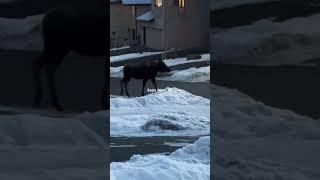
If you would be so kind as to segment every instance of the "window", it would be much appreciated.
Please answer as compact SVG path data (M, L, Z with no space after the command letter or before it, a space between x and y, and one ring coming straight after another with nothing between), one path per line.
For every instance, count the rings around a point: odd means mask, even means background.
M157 7L161 7L162 5L162 0L155 0L155 6Z
M185 0L178 0L179 2L179 4L178 4L180 8L184 8L185 6Z

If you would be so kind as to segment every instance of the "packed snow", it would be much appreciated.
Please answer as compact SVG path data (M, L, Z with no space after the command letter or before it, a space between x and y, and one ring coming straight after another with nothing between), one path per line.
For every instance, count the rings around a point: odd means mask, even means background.
M206 136L200 138L193 144L188 145L174 152L167 156L165 155L154 155L156 154L142 156L140 155L136 155L132 156L130 160L126 162L115 162L111 163L110 168L110 179L113 180L161 180L165 179L168 180L210 180L210 136Z
M212 0L211 3L211 10L217 10L226 8L230 8L242 5L253 4L255 4L267 2L279 1L281 0L240 0L242 1L236 0Z
M134 53L119 55L115 56L111 56L110 59L110 63L116 62L123 61L131 59L143 57L148 56L159 54L161 54L161 52L143 52L141 53Z
M34 15L36 16L31 16L21 19L4 18L0 18L0 49L21 50L30 50L41 49L42 47L41 30L40 25L44 15Z
M219 31L212 29L210 40L212 49L214 49L215 57L220 61L236 61L243 60L247 61L252 59L252 63L261 64L273 64L273 65L298 63L301 61L308 59L312 59L320 56L320 52L318 50L320 46L320 41L319 24L315 23L320 21L320 14L306 17L293 18L283 22L274 22L271 20L263 19L249 25L237 27Z
M161 89L157 92L140 97L129 98L123 97L115 97L110 99L110 131L111 136L133 136L137 137L150 136L188 136L205 135L210 133L210 118L209 114L210 110L210 103L209 99L194 95L186 91L175 88L167 88Z
M195 68L191 68L183 70L173 71L170 76L166 77L157 78L157 79L170 81L174 81L191 82L201 82L210 81L210 66L206 66L206 67Z
M304 116L295 113L288 110L284 110L273 108L256 101L250 97L237 91L217 86L211 88L212 97L214 97L214 112L216 121L214 129L215 139L215 167L213 168L216 172L215 179L291 179L295 180L304 179L320 179L319 167L320 135L320 121Z

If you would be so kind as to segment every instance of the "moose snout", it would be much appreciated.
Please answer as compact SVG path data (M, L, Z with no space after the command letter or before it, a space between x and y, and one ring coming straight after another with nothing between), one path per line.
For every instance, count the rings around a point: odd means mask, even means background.
M166 72L171 72L171 70L168 66L166 69Z

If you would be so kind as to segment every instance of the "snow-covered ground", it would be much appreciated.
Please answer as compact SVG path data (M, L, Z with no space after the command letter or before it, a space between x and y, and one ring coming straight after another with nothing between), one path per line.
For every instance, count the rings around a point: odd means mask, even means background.
M134 53L126 54L115 56L111 56L110 59L110 63L121 61L123 61L131 59L143 57L157 54L161 54L161 52L144 52L140 53Z
M44 15L35 15L37 16L32 16L21 19L4 18L0 18L0 49L19 50L38 50L42 48L41 30L40 25Z
M292 180L311 179L315 180L320 178L320 167L319 163L320 159L318 154L320 150L320 121L285 110L270 107L254 100L250 97L237 91L217 86L212 86L211 91L214 102L214 111L210 114L215 118L214 123L215 145L214 150L216 159L214 168L216 179L288 179Z
M279 0L240 0L242 1L236 0L211 0L211 10L217 10L226 8L230 8L235 7L241 5L252 4L256 4L260 3L276 1L281 1Z
M133 136L137 137L146 136L190 136L205 135L210 133L210 101L205 98L188 93L190 92L175 88L167 88L165 89L161 89L156 93L154 93L141 97L128 98L124 97L115 97L110 99L110 104L111 108L110 113L110 131L111 136Z
M307 59L310 59L320 57L320 51L317 50L320 48L320 35L319 31L320 27L319 23L314 23L320 21L320 15L319 14L308 17L293 18L283 22L273 22L272 20L262 19L250 25L243 26L222 30L212 29L210 40L212 48L215 54L216 59L222 61L229 61L227 60L237 61L241 60L248 61L253 60L252 63L267 65L290 64L296 64Z
M203 82L210 81L210 66L205 66L207 67L193 68L189 68L189 69L173 71L170 76L166 77L161 77L156 79L171 81L191 82Z
M210 180L210 136L205 136L196 141L194 144L188 145L174 152L167 156L165 155L154 155L156 154L142 156L140 155L136 155L132 156L130 160L126 162L115 162L111 163L110 168L110 179L113 180L160 180L164 179L169 180Z
M131 47L129 46L122 46L124 47L114 48L110 49L110 51L120 50L125 49L127 49Z
M163 77L157 79L163 80L172 81L196 82L200 82L209 81L210 79L210 67L208 66L206 67L196 68L192 68L181 70L172 71L168 77ZM210 60L210 54L202 54L200 59L188 60L184 57L185 58L181 58L169 59L163 60L167 66L171 67L173 66L186 64L200 62L209 62ZM123 66L120 66L116 67L110 67L110 75L111 77L115 77L122 78L123 76Z

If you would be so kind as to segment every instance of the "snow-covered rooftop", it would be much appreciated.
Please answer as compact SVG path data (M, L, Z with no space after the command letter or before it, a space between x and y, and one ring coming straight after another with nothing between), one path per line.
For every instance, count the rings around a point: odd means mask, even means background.
M122 0L122 3L125 5L134 5L139 4L137 5L142 4L151 4L151 0Z
M137 16L137 20L148 21L150 21L154 19L154 16L152 12L150 11L148 11L148 12L138 17Z

